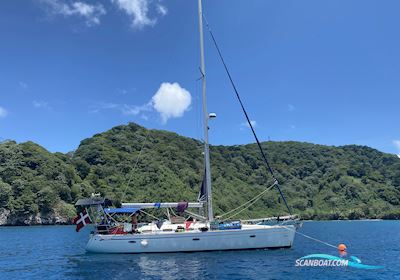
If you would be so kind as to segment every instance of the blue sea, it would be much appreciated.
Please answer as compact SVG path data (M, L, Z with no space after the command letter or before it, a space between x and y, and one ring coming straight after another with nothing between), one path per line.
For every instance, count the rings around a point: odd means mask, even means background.
M88 254L84 249L91 228L87 228L76 234L73 226L0 227L0 279L193 279L400 279L400 221L322 221L320 222L305 222L300 232L335 245L342 243L346 244L350 255L356 256L365 264L385 267L377 270L365 270L349 267L296 267L295 262L299 257L316 253L337 255L337 251L333 248L300 235L296 235L295 244L291 249L185 253L126 255Z

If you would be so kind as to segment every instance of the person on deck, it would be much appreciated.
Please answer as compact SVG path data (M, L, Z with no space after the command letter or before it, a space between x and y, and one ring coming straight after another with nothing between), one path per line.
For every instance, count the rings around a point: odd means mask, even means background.
M136 233L137 232L138 224L138 213L134 213L132 216L131 220L132 228L132 233Z

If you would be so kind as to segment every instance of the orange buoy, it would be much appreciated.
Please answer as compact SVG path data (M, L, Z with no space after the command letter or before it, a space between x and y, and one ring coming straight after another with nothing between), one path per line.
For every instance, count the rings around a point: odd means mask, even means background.
M345 244L339 244L338 246L338 250L342 252L346 251L347 248Z

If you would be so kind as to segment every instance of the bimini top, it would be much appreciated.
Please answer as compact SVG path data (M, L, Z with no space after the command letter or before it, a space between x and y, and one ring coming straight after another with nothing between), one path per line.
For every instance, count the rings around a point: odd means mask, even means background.
M125 213L129 214L131 213L135 213L141 209L139 208L104 208L104 212L108 214L121 213Z

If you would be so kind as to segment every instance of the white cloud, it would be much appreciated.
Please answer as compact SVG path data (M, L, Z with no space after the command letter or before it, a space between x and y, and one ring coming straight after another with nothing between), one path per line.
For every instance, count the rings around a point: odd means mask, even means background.
M248 122L247 121L242 123L241 122L241 127L245 127L250 128L250 126ZM254 120L250 120L250 122L253 128L255 128L257 126L257 122Z
M152 103L153 107L161 116L163 124L165 123L171 118L177 118L183 116L184 112L188 110L191 104L191 94L187 90L183 88L177 83L167 83L162 83L160 87L156 93L152 98Z
M251 120L250 123L253 127L256 127L257 123L255 120ZM250 127L250 126L247 122L247 126Z
M130 17L132 22L132 27L135 28L140 29L146 26L154 26L158 20L155 18L150 18L149 13L150 8L151 0L110 0L114 3ZM157 4L156 8L158 13L162 16L166 15L168 11L166 7L161 5L162 4Z
M101 102L103 103L99 103L96 107L98 107L98 109L112 109L116 108L120 106L119 104L111 103Z
M118 94L125 95L129 92L128 91L127 89L119 89L117 90Z
M0 118L3 118L7 116L8 114L8 112L5 108L1 107L0 108Z
M100 24L100 17L106 14L106 10L102 4L88 4L84 2L78 1L74 1L70 3L67 3L62 0L41 0L42 3L46 4L49 9L51 13L56 14L62 15L66 17L73 16L79 16L85 19L88 26L91 26Z
M183 88L177 83L173 83L163 82L150 101L142 105L137 105L121 104L102 102L94 104L89 112L92 113L98 113L102 110L109 109L119 110L124 115L140 115L140 118L147 120L149 119L148 115L144 112L150 112L154 110L160 114L162 122L164 124L171 118L175 118L182 117L185 111L189 110L191 103L191 96L190 92Z
M140 106L136 105L120 104L105 102L101 102L93 105L91 110L88 112L93 113L98 113L102 110L113 109L120 111L122 114L127 115L137 115L145 111L151 111L152 109L152 105L150 104L151 103Z
M21 81L18 83L21 88L25 90L26 89L28 88L28 85L24 82Z
M48 103L44 101L33 101L32 103L35 108L48 108Z
M168 11L168 9L164 6L160 4L157 4L157 12L162 16L163 16L167 15Z
M97 102L90 107L92 107L89 113L98 113L102 110L107 109L118 109L122 106L119 104L112 103L106 102Z
M151 103L150 103L143 105L139 106L135 105L130 105L124 104L120 107L121 111L124 115L137 115L145 111L150 111L152 110Z
M394 144L398 151L397 157L398 156L400 159L400 140L393 140L393 144Z

